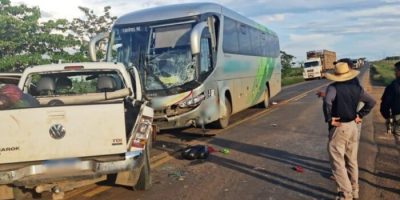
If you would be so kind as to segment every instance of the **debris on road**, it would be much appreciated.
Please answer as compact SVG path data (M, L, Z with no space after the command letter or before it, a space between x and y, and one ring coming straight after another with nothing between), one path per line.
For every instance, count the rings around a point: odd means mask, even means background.
M293 170L299 173L303 173L304 171L304 169L300 166L295 166L294 165Z
M272 101L272 105L277 105L278 103L274 101L273 103Z
M208 158L209 154L208 147L204 145L198 145L194 146L190 146L184 149L181 154L182 158L189 160L201 159L205 159Z
M211 146L207 146L208 150L208 151L210 154L218 151L213 147Z
M168 174L168 177L173 178L179 181L183 181L185 177L184 174L184 172L182 171L178 171L180 170L173 172Z
M278 125L274 123L275 124L271 124L272 127L277 127Z
M262 167L255 167L252 169L259 171L266 170L266 168Z
M229 154L230 152L230 150L226 148L224 148L219 151L224 154Z

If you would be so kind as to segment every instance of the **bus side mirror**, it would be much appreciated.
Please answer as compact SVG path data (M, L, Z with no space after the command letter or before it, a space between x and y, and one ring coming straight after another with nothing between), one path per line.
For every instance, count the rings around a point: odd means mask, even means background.
M192 55L196 55L200 53L200 42L202 34L204 29L208 27L208 26L207 22L200 22L202 23L198 23L193 29L191 33L190 41L191 43L191 47Z
M96 48L96 44L100 41L105 39L109 37L109 33L100 33L92 38L89 43L89 55L90 59L94 62L97 62L97 58L96 53L97 53Z

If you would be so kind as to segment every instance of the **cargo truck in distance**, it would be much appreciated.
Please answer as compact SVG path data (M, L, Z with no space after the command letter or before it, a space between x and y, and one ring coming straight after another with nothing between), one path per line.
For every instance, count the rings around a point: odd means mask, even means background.
M149 188L151 184L149 155L151 146L152 134L153 109L147 106L147 102L142 101L141 84L137 71L134 67L127 70L123 64L109 63L77 63L73 64L58 64L30 67L25 70L19 82L18 89L13 90L35 99L36 103L22 106L0 107L0 199L25 199L32 195L39 195L44 192L51 192L54 200L63 198L64 193L79 187L105 180L108 175L116 175L116 184L144 190ZM15 87L10 84L0 89Z
M330 70L334 69L334 63L336 60L336 53L332 51L324 50L321 50L317 51L311 51L307 52L307 60L304 64L304 67L303 76L305 80L317 78L324 78L327 71Z

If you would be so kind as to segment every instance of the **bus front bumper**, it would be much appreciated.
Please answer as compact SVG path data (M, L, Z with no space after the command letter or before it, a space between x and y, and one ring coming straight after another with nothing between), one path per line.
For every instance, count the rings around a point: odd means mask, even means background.
M206 117L200 117L202 113L201 112L201 106L198 107L185 113L169 117L165 115L154 116L154 122L158 129L163 130L182 128L184 128L192 126L200 126L203 124L207 124L211 122L213 117L208 116Z

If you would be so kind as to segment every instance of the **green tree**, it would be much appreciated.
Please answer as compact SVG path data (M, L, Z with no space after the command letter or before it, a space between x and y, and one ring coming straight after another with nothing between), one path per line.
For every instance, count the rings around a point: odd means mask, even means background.
M80 46L80 41L75 38L72 34L66 34L69 27L68 21L63 19L53 20L39 24L40 10L38 7L29 7L23 4L17 5L11 5L10 0L0 0L0 71L14 71L18 69L23 69L28 66L56 62L59 60L70 61L78 61L86 59L82 53L73 53L67 51Z
M84 7L78 7L84 14L84 18L75 18L70 25L70 29L74 32L76 37L78 37L82 44L81 48L81 52L85 52L88 50L88 46L90 39L100 33L106 32L110 31L112 25L117 18L116 16L111 16L110 11L112 6L105 6L103 10L103 15L98 15L92 10L88 8ZM105 46L104 42L98 45L98 49L99 57L103 57L103 51Z
M294 63L293 61L296 57L285 52L286 51L282 51L280 52L281 54L281 59L282 71L284 74L290 71L291 68L293 67Z

